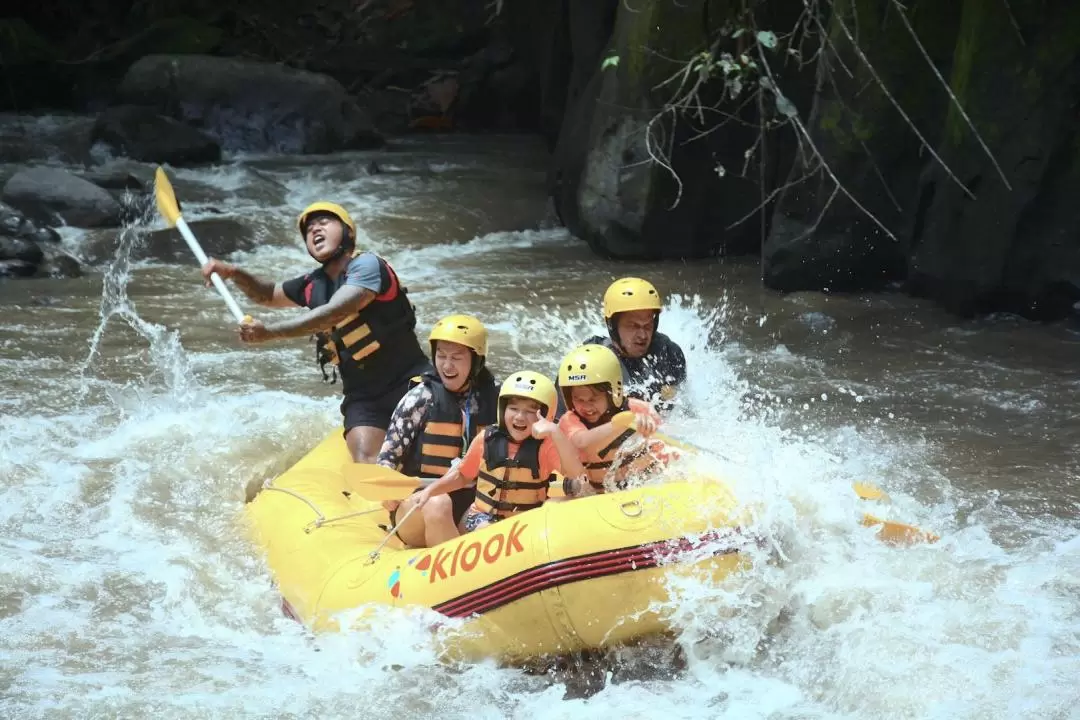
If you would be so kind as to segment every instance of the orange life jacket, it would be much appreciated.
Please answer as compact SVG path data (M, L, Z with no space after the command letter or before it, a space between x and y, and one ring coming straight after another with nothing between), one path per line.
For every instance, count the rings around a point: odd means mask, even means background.
M503 431L495 427L489 427L485 430L483 455L478 475L474 508L502 519L540 506L547 500L549 483L554 480L554 473L545 478L540 477L539 456L541 441L531 437L522 442L515 457L509 458L509 436Z

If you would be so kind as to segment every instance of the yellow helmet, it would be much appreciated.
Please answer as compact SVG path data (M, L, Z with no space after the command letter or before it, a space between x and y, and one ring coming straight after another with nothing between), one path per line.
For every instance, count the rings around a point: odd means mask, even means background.
M661 298L655 287L649 282L643 279L634 277L626 277L614 281L605 292L603 300L603 311L605 320L611 320L616 313L643 310L655 310L658 314L662 307Z
M568 409L572 408L571 395L571 388L578 386L587 386L601 384L608 384L610 400L614 407L621 407L624 398L622 365L613 351L605 346L594 344L587 344L574 349L564 357L559 367L558 380L562 392L565 405Z
M429 335L429 339L432 360L434 360L437 341L444 341L456 343L465 346L474 352L478 358L472 370L473 375L483 367L488 349L488 340L486 328L481 321L470 315L459 314L445 317L438 321L433 327Z
M504 418L505 410L509 398L514 397L528 398L535 401L541 405L543 414L549 421L553 421L557 403L555 385L550 379L538 373L531 371L519 371L509 375L500 388L498 403L498 421L500 430L506 430Z
M305 226L310 215L319 212L329 213L335 216L349 228L351 239L355 240L356 236L356 227L355 223L348 212L341 206L335 203L324 201L318 201L306 207L300 214L297 221L298 228L302 236L305 234Z

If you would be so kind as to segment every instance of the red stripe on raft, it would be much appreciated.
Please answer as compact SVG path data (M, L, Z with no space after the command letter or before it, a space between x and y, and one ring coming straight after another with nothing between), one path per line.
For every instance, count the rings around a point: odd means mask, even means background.
M281 605L283 614L287 617L297 622L302 622L302 621L299 615L287 600L283 596Z
M453 617L462 617L475 613L480 614L534 592L582 579L581 574L586 573L588 577L607 575L654 567L658 564L654 556L639 550L609 558L591 558L560 561L524 572L512 578L510 584L503 581L494 585L478 596L473 593L435 607L440 613Z
M533 593L587 579L653 568L659 565L661 560L675 554L696 549L726 537L745 539L737 527L727 531L708 533L695 542L683 538L601 552L553 562L526 570L437 605L433 609L449 617L461 617L488 612ZM738 543L715 550L714 555L727 555L738 551Z

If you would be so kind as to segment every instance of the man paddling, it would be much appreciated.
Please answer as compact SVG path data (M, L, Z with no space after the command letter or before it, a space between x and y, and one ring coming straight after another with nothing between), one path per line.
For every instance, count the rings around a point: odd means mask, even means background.
M305 208L298 218L298 227L309 254L321 267L303 276L275 283L257 277L233 265L212 258L201 268L208 285L212 272L232 281L253 301L265 307L307 307L310 312L279 322L266 324L257 320L239 325L238 332L243 343L258 343L273 339L315 335L317 361L325 379L331 382L341 375L344 397L341 407L346 441L354 462L374 463L394 408L408 390L410 378L432 370L414 332L416 318L406 291L389 263L370 252L356 253L356 225L347 211L335 203L319 201ZM327 374L326 365L332 365L332 376Z
M685 356L679 345L666 335L657 331L662 305L661 297L653 285L642 278L628 277L616 280L608 287L603 297L603 315L609 336L594 336L584 341L583 345L602 345L615 351L623 370L623 385L628 396L644 400L663 412L670 411L678 388L686 379L687 372ZM561 390L559 394L559 415L566 411Z

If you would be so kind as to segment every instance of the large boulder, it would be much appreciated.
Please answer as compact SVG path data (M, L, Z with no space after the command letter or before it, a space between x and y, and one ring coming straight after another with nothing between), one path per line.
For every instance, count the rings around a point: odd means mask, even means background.
M724 102L724 82L705 83L691 94L692 81L680 84L678 74L703 53L716 51L719 39L735 48L735 39L718 38L707 19L727 17L732 10L730 0L689 0L683 3L571 3L569 14L571 44L575 60L569 81L568 109L561 128L549 182L558 215L573 234L587 241L596 252L609 257L650 259L695 257L756 252L760 242L761 202L791 157L773 151L763 172L742 173L748 151L759 139L754 105L741 96L720 110L742 114L732 122L718 123L714 108ZM594 35L584 29L602 27L613 10L616 18L609 45L599 54ZM758 183L763 174L766 188Z
M208 256L223 257L238 251L248 251L255 248L257 239L256 231L249 225L227 217L188 221L189 226ZM150 260L169 263L191 264L197 262L179 231L173 228L168 228L149 232L132 247L130 259L137 261ZM118 233L97 234L83 249L84 258L91 263L103 262L113 257L121 237Z
M125 155L135 160L175 166L193 165L218 162L221 157L221 148L217 141L204 132L171 118L160 115L151 108L127 105L107 109L99 115L91 131L91 142L104 144L115 153Z
M0 236L4 236L26 240L37 243L57 243L61 240L59 234L53 229L39 225L27 217L21 212L10 206L0 202Z
M950 83L1010 185L1006 186L994 164L956 107L950 107L940 122L944 131L938 154L975 197L969 196L938 166L920 184L919 234L910 263L910 289L935 299L957 313L1005 310L1040 319L1063 318L1073 313L1073 304L1080 300L1080 149L1076 101L1080 96L1080 5L1070 0L1053 0L1036 4L1013 4L1014 18L977 3L964 3Z
M298 153L327 153L340 150L378 147L384 142L366 113L336 80L328 76L258 61L197 55L149 55L133 63L123 79L117 92L124 102L153 108L159 113L196 124L219 140L223 147L232 150L267 150Z
M920 150L920 141L886 95L883 84L909 113L926 118L943 113L949 98L942 92L926 92L936 79L904 25L896 18L897 9L877 0L855 0L849 4L838 4L829 18L831 42L823 51L830 68L850 68L850 74L830 69L829 82L822 83L810 108L791 108L801 112L815 147L844 186L844 193L821 167L820 156L809 150L798 154L775 210L771 231L762 249L763 280L767 286L781 291L820 290L840 291L878 289L905 277L921 174L932 160ZM925 38L923 46L938 65L949 62L959 21L960 4L918 0L906 3L913 28ZM941 124L928 124L921 130L930 143L938 142ZM873 62L877 78L859 55ZM858 49L847 38L858 33ZM778 96L769 93L770 103Z
M30 241L22 239L0 236L0 260L19 260L35 266L39 265L44 259L44 253L40 246Z
M54 168L41 167L20 170L7 181L0 195L3 201L32 219L53 226L64 224L85 228L118 226L121 219L121 206L108 191L65 170Z

